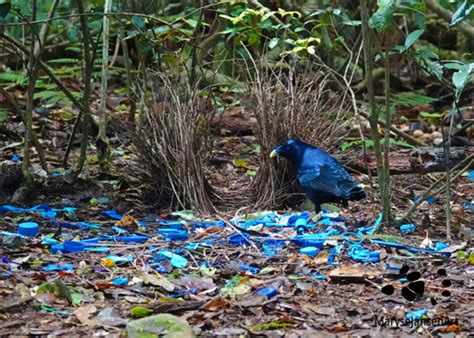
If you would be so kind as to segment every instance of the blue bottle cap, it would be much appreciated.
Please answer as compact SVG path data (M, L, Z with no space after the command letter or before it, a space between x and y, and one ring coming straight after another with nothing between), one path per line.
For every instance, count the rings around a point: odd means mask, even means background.
M81 252L83 251L85 246L82 242L76 241L65 241L63 245L64 249L64 252L72 253L75 252Z
M278 292L275 288L271 287L266 287L268 288L265 288L255 291L255 294L262 294L268 297L269 298L276 296L278 293Z
M31 237L35 237L39 232L39 227L38 223L34 222L25 222L18 224L18 233L24 236Z
M311 257L315 257L318 253L318 248L309 246L310 247L305 247L300 249L300 253L303 254L307 255Z

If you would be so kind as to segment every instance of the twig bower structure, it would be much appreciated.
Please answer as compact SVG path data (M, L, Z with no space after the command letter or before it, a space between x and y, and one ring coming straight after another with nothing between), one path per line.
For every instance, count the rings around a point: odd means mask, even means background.
M161 76L155 79L152 102L148 104L144 126L135 131L134 144L143 167L138 168L147 182L149 193L156 204L170 208L193 209L205 214L226 210L247 207L251 209L282 207L298 189L287 166L281 162L268 159L270 152L278 144L291 136L315 145L333 154L337 152L340 144L349 132L347 115L349 106L345 95L337 95L329 89L328 79L319 72L304 72L298 74L290 70L275 72L266 70L257 72L248 83L249 89L242 99L247 105L257 121L254 134L261 147L259 158L259 170L250 184L240 187L235 191L227 191L211 185L206 175L206 164L212 150L212 137L209 131L210 123L215 116L212 104L200 96L198 87L175 82Z

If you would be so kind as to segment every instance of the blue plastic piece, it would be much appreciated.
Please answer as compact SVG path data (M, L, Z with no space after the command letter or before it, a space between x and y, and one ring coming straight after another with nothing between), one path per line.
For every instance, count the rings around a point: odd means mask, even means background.
M323 274L319 274L313 273L312 276L313 277L316 279L321 280L327 280L327 276Z
M441 242L436 242L435 245L435 250L442 250L449 247L449 245L445 243Z
M370 262L374 263L380 261L380 252L372 251L366 249L361 246L362 245L356 244L354 244L350 246L348 254L351 258L357 261L366 262Z
M375 244L403 249L405 249L411 252L432 253L445 255L449 257L451 254L450 252L446 252L429 249L423 249L414 247L407 245L401 244L396 242L392 242L374 239L371 239L371 242Z
M291 238L297 246L302 247L306 247L310 246L315 247L319 249L322 249L324 245L324 242L327 237L327 233L316 233L318 234L300 235L294 236Z
M44 245L53 245L58 243L58 240L54 239L55 238L46 237L42 239L41 244Z
M39 224L35 222L24 222L19 224L18 225L18 233L21 235L29 237L35 237L39 232Z
M59 252L64 252L64 248L63 244L55 244L50 247L51 253L55 254Z
M472 170L468 172L467 179L471 181L474 181L474 170Z
M100 240L109 241L132 242L130 243L139 242L146 242L148 239L148 237L144 236L104 236L106 237L101 237Z
M121 227L113 226L112 229L113 230L119 234L126 234L129 232L125 230L120 228Z
M198 222L192 222L191 224L193 228L208 228L216 226L220 227L224 227L225 225L226 224L222 221L200 221Z
M63 244L63 248L64 248L63 252L71 253L80 252L84 251L84 247L85 247L83 243L79 241L65 241Z
M180 269L185 268L188 262L189 261L185 258L179 255L166 250L160 250L159 253L160 254L170 259L170 263L173 267L180 268Z
M275 288L271 287L266 287L268 288L265 288L255 291L255 294L259 294L264 295L268 298L271 298L277 295L278 293L278 292Z
M129 281L129 279L124 277L118 277L114 279L113 278L112 284L119 286L124 286L128 285Z
M165 238L172 241L177 240L187 240L189 239L188 234L186 230L168 229L158 229L158 233L164 237Z
M99 243L100 239L98 238L91 238L89 239L81 240L81 241L84 245L86 247L90 246L94 246L94 245Z
M11 161L15 162L16 163L21 162L21 160L19 156L15 154L15 155L12 156Z
M279 240L265 240L262 245L263 250L266 255L271 256L275 255L286 245L285 241Z
M422 319L424 315L428 312L428 309L421 309L417 310L410 312L406 315L406 319L411 320Z
M133 257L127 256L110 255L105 258L109 259L115 263L128 263L133 262Z
M228 237L228 243L234 245L243 245L248 244L249 240L249 235L244 233L240 234L241 233L235 233Z
M315 257L318 254L319 250L318 248L309 246L310 247L305 247L300 249L300 253L303 254L307 255L311 257Z
M105 210L100 213L108 217L113 219L120 220L124 217L116 212L118 211L112 210Z
M258 268L247 265L241 265L240 267L239 265L239 270L244 271L250 272L250 273L254 274L258 274L259 270Z
M70 264L50 264L44 267L43 268L44 271L69 271L74 270L74 266Z
M414 224L404 224L400 226L400 232L403 234L407 234L412 233L416 231L416 228Z
M101 247L85 246L84 251L91 251L96 252L107 253L111 250L110 249L109 247Z
M176 222L172 221L174 222L166 222L165 225L169 228L179 230L183 230L185 229L184 224L183 222Z

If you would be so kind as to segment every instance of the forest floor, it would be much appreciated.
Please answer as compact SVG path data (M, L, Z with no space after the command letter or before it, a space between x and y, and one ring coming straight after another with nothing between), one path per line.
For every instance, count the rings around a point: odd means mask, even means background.
M143 202L140 185L126 176L129 164L138 160L120 130L110 139L115 150L112 156L115 170L100 176L96 158L88 156L88 164L80 180L72 184L60 173L54 176L42 175L37 158L32 159L41 185L20 205L9 207L5 192L0 201L0 229L3 233L0 251L0 335L24 336L77 334L83 336L119 335L127 323L137 317L151 314L170 313L185 319L199 336L247 335L308 336L312 334L372 335L404 333L430 335L454 332L466 335L474 331L474 259L471 239L458 231L450 244L445 239L445 207L443 198L423 203L413 217L415 230L403 235L398 227L378 229L379 208L376 194L367 176L355 176L364 185L368 196L363 202L351 203L351 213L338 209L325 213L321 217L295 210L246 214L242 211L203 216L184 211L173 213L156 210ZM231 187L249 183L257 166L258 147L252 135L236 136L219 129L208 173L214 185ZM460 177L454 196L453 227L472 227L474 191L471 175ZM393 209L402 213L417 194L430 184L427 178L415 174L393 177ZM52 148L65 143L65 127L72 124L57 116L61 111L53 111L47 116L36 116L36 128L44 142ZM19 222L38 222L41 231L35 238L22 238L6 232L16 233ZM20 142L4 141L0 162L11 161L14 154L21 154ZM69 252L59 245L67 241L87 241L79 252ZM304 219L307 225L298 230L321 237L298 237L295 219ZM305 240L318 249L315 255L300 253Z

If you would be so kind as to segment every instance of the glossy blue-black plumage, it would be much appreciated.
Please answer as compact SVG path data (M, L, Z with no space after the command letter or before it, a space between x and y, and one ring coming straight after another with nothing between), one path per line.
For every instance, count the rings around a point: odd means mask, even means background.
M315 211L319 212L321 203L343 202L344 207L348 205L347 200L359 200L365 198L365 192L355 183L350 175L342 165L338 161L328 154L320 149L295 139L290 139L275 148L273 154L284 157L294 166L298 180L305 191L308 197L315 205Z

